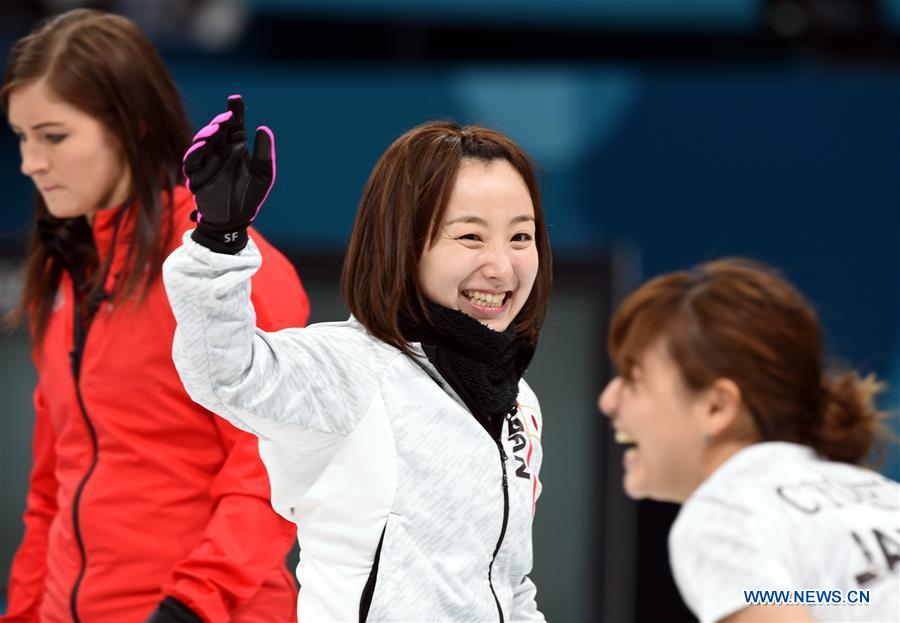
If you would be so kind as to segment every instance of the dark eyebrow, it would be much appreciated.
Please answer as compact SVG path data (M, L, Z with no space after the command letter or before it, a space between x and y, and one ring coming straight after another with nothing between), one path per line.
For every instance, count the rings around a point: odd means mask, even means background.
M48 121L50 122L43 122L32 126L31 130L38 130L50 126L61 126L65 125L61 122ZM15 132L21 132L20 128L13 124L9 124L12 131Z
M487 226L487 222L482 218L472 215L464 215L446 222L445 225L449 225L457 223L473 223L485 226ZM520 215L511 219L510 223L513 224L522 222L535 221L534 217L529 215Z
M51 121L49 122L45 122L32 126L32 130L36 130L50 126L60 126L65 125L61 122L55 122Z

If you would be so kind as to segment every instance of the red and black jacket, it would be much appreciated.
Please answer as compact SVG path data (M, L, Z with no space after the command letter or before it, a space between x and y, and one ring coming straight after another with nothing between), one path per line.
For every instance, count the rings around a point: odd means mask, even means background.
M80 314L71 271L63 276L43 341L33 354L39 378L34 394L35 416L32 471L24 521L25 535L14 560L10 576L7 613L2 622L79 621L86 623L143 622L166 596L178 600L204 622L275 622L296 620L296 587L284 558L295 540L295 527L271 510L268 478L258 455L256 439L201 408L188 397L173 366L171 353L175 322L160 278L155 281L144 299L113 304L100 299ZM252 288L258 326L269 331L307 323L309 302L292 265L256 232L250 232L265 257L263 268L253 277ZM133 206L98 212L91 226L102 266L109 266L105 289L110 292L126 258L133 222ZM183 232L193 226L188 217L194 207L190 192L180 187L175 191L175 228L166 253L180 244Z

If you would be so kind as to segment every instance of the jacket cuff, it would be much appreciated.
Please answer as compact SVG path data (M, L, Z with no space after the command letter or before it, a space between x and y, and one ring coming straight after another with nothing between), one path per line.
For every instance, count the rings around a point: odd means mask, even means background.
M194 241L217 253L234 255L240 251L246 246L248 238L247 227L241 227L228 231L209 228L199 224L193 232L191 236Z

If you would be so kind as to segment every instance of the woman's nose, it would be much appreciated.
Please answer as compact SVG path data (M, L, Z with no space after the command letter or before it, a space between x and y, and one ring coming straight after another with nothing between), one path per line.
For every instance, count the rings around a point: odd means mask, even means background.
M20 148L21 160L20 171L26 176L31 177L47 170L47 158L43 150L36 146L23 143Z
M506 282L512 277L513 271L513 265L512 260L509 256L507 249L502 246L489 245L485 250L486 255L484 269L485 275L491 279L500 282Z
M618 406L618 398L621 385L621 377L617 376L610 381L599 396L597 405L599 410L608 417L614 417Z

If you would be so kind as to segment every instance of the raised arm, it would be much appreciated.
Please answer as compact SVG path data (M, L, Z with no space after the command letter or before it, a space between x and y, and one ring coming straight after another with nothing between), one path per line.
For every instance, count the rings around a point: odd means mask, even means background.
M243 102L235 95L228 100L228 109L199 132L185 158L185 172L197 205L197 229L184 236L183 243L164 263L163 278L177 323L173 348L173 360L188 394L197 402L237 426L266 439L284 435L285 426L309 429L328 435L347 435L359 420L373 389L371 370L377 369L352 337L294 328L271 333L259 330L250 296L250 279L262 263L258 248L245 232L270 191L275 176L274 139L268 128L257 128L253 157L248 153L243 121Z

